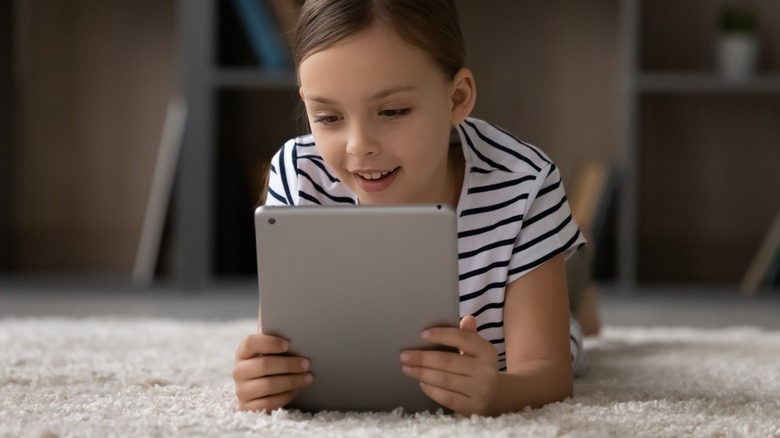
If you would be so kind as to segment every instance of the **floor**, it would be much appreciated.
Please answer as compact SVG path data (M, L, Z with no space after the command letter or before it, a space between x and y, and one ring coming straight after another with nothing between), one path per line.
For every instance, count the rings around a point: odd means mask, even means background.
M224 320L257 317L257 292L252 281L225 282L216 287L198 291L185 290L159 285L144 289L134 287L125 280L107 278L77 279L14 279L0 278L0 317L86 317L90 316L165 317L184 319ZM748 298L732 288L662 288L648 289L630 294L603 284L600 294L600 309L604 325L629 326L685 326L711 328L739 325L750 325L772 330L780 330L780 291L770 291Z

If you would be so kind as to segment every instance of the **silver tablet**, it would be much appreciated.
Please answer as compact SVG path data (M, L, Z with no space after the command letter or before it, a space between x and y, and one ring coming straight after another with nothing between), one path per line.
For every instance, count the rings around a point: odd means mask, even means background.
M399 353L406 348L438 348L422 342L421 332L430 326L458 326L459 313L456 216L450 207L441 204L385 207L259 207L255 214L261 328L264 333L283 337L291 340L291 354L310 358L314 382L300 391L290 408L312 411L328 410L351 411L386 411L401 407L408 413L442 408L421 391L418 382L402 374Z

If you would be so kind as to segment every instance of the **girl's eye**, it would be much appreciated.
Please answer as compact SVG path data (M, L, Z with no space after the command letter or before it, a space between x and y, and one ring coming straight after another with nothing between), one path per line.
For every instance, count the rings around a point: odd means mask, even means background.
M411 112L411 109L407 108L402 108L404 109L394 109L382 110L379 115L390 118L395 118L407 115Z
M327 116L315 116L314 119L314 123L331 124L338 122L341 118L338 116L331 115Z

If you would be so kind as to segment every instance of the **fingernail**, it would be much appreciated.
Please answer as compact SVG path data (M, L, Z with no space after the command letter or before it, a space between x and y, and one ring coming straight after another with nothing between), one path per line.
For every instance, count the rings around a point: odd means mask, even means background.
M304 377L304 383L308 384L312 382L313 380L313 376L310 374L306 374Z
M406 362L410 360L411 356L411 354L407 352L402 352L400 355L400 359L402 362Z
M425 339L427 339L431 337L431 333L430 330L426 330L422 332L422 337Z
M301 362L301 367L303 371L308 371L308 370L310 366L310 361L307 359L303 359Z
M281 348L285 351L287 351L288 350L290 346L289 341L284 340L283 342L282 340Z
M405 365L401 367L404 374L410 374L411 372L411 367Z

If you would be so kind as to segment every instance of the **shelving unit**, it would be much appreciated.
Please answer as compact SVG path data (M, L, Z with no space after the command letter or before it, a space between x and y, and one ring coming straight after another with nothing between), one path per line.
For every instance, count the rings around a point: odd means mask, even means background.
M470 65L480 79L480 100L474 115L491 121L541 146L555 158L561 169L570 169L581 157L609 157L616 148L616 134L609 128L617 99L612 78L618 74L607 64L616 56L617 0L594 7L585 7L575 0L570 0L565 13L556 5L500 0L489 8L469 0L458 0L458 5L466 38ZM180 166L175 211L176 259L174 274L177 284L189 288L201 288L226 279L215 266L223 240L217 234L224 231L214 214L226 200L219 196L218 160L238 156L261 145L275 151L285 139L304 131L294 116L298 105L294 72L266 72L246 62L247 43L236 37L241 27L223 14L226 1L208 0L178 0L185 93L191 110ZM569 72L570 63L554 57L539 59L539 53L562 53L599 60L592 66L580 66L576 75ZM485 50L497 42L512 39L518 41L508 50ZM249 208L236 210L235 203L232 208L237 221L251 216ZM551 110L556 106L567 105L564 115ZM584 121L578 114L585 108L590 112ZM527 59L536 59L534 69L528 69ZM281 102L281 111L268 103ZM511 25L511 36L502 31ZM567 87L576 93L560 93ZM237 250L227 257L240 257ZM242 199L237 205L251 205ZM614 94L606 98L602 90ZM584 80L590 88L582 90ZM244 243L252 240L244 236Z
M189 112L178 173L175 213L176 253L175 282L184 288L203 288L252 268L254 262L251 206L258 193L246 193L251 172L246 166L267 159L286 139L295 135L293 111L295 106L296 78L293 72L265 71L246 61L244 41L234 40L238 55L227 53L224 38L235 38L241 28L230 14L230 2L215 0L177 0L182 46L184 94L188 104Z
M764 70L747 82L729 82L716 75L711 58L715 13L725 2L697 1L686 2L622 0L623 58L625 120L622 124L625 147L623 157L625 176L620 205L619 234L619 283L622 290L633 291L653 284L696 285L713 283L730 284L735 289L780 202L780 191L771 189L776 172L768 163L780 163L780 128L780 75L776 67L780 61L778 50L764 52ZM776 5L741 1L759 11L762 29L777 29L780 25L780 11ZM761 37L770 41L778 41L778 33L762 32Z
M616 289L627 292L669 286L676 290L701 289L711 283L736 290L740 276L780 203L780 191L771 189L776 172L770 164L780 162L780 77L780 9L776 4L742 0L736 2L757 7L768 48L758 75L747 83L726 82L714 73L711 32L716 11L726 0L615 0L612 4L576 11L580 4L574 1L561 9L539 3L504 1L489 10L467 0L459 3L477 76L485 84L476 116L484 117L533 142L538 142L565 169L570 168L576 156L617 157L623 170L618 219ZM174 269L177 283L188 288L202 288L235 274L233 267L254 263L247 258L253 193L227 192L234 199L225 199L225 187L247 187L235 178L248 173L240 166L273 153L286 139L303 131L295 122L297 100L295 72L267 72L246 62L246 45L236 36L241 28L225 12L230 2L214 0L178 0L185 94L190 110L180 165L175 207L176 261ZM497 37L526 45L510 53L485 50ZM607 116L578 123L593 104L600 104ZM610 147L611 137L597 132L615 129L615 148ZM540 73L529 72L525 60L533 59ZM612 117L609 92L620 102ZM517 26L509 36L494 26ZM589 67L587 63L596 58L601 67ZM602 91L582 90L594 83ZM619 54L611 45L620 40ZM540 121L549 126L535 130ZM506 90L520 82L519 90ZM490 67L503 62L501 70Z

